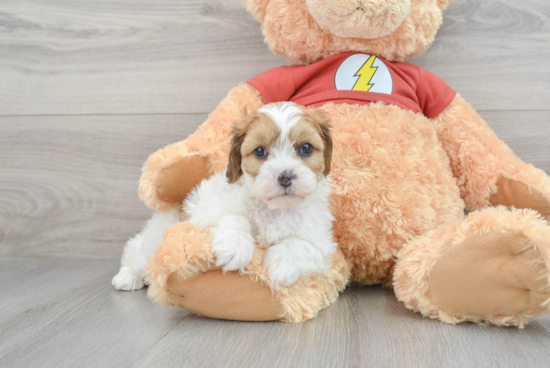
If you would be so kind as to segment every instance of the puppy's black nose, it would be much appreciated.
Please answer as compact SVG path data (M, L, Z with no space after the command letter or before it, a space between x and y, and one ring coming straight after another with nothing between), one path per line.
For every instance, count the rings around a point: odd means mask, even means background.
M293 181L296 177L292 172L288 171L284 171L279 175L278 180L279 184L283 187L286 188L290 187L292 184L292 179Z

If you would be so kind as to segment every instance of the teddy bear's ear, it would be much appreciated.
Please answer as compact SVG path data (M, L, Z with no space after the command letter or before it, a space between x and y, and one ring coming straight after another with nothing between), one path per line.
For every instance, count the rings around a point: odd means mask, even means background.
M255 17L259 22L263 22L266 14L266 9L270 0L240 0L247 9L247 11ZM448 1L446 0L439 0L442 1Z

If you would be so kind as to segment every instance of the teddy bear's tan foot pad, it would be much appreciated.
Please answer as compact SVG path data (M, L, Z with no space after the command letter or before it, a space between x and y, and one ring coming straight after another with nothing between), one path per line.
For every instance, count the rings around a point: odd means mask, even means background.
M438 309L454 317L478 317L482 319L489 317L524 316L534 316L544 313L547 307L545 302L550 298L550 288L548 282L548 270L539 252L531 241L520 233L509 231L504 233L492 231L487 233L474 235L444 254L432 270L430 277L429 297Z
M211 172L210 158L197 155L192 156L184 157L168 166L161 169L156 178L155 182L155 186L158 199L164 202L175 204L179 204L184 200L188 193L204 179L210 176Z
M234 271L225 273L218 269L199 274L188 280L179 280L175 273L167 279L166 289L172 304L184 307L200 315L212 318L232 320L251 321L263 321L282 320L283 308L278 299L273 296L270 288L252 280L249 275L244 274Z

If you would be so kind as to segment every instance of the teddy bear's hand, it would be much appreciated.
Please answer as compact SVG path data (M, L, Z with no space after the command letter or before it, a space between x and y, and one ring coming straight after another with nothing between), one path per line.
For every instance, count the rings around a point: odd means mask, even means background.
M513 152L495 133L473 108L458 94L452 102L433 122L439 139L450 160L452 170L461 190L461 195L465 202L468 210L479 210L486 207L503 205L509 207L525 209L534 209L550 222L550 178L543 171L525 163L516 156Z
M252 260L243 272L233 271L223 272L216 262L211 250L212 237L209 230L198 228L186 221L169 227L153 258L149 259L147 266L149 287L149 296L160 303L187 308L200 315L213 318L252 321L280 320L287 322L301 322L315 317L319 311L335 301L349 279L349 266L340 250L333 256L330 271L324 275L317 274L303 278L290 287L275 293L268 287L269 279L262 265L266 250L256 248Z
M189 192L203 180L211 174L212 168L209 157L204 157L197 154L190 154L178 156L171 156L163 159L162 167L151 168L152 164L157 160L154 156L163 155L169 155L168 152L164 152L167 148L152 155L146 163L140 183L140 188L139 195L146 203L150 207L160 212L166 212L181 204ZM183 143L178 143L178 145L183 145Z
M467 219L449 226L444 226L412 241L400 253L394 276L394 287L397 296L406 306L427 316L453 324L465 321L480 323L487 322L502 326L523 326L535 317L549 312L550 294L550 228L537 212L530 210L507 211L504 206L471 213Z
M230 91L228 95L210 115L205 123L201 125L199 129L185 140L170 145L150 155L143 168L139 186L139 195L148 207L159 212L167 212L179 206L191 190L204 179L215 173L224 170L227 165L230 137L230 132L235 121L241 118L242 111L245 107L250 111L255 111L265 104L265 100L255 88L247 84L241 84Z

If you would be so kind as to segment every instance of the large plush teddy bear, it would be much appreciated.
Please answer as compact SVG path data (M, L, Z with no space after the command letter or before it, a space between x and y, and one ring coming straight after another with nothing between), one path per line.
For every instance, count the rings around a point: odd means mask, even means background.
M143 169L139 192L143 201L153 210L166 212L179 207L189 191L207 176L226 168L232 126L245 107L252 112L267 103L289 100L310 107L321 107L332 122L334 146L331 175L335 186L330 205L336 219L332 228L339 247L328 275L315 275L273 293L262 265L263 250L258 248L245 273L221 271L210 252L210 233L185 222L170 226L148 266L151 296L162 303L185 307L201 315L221 319L302 321L312 318L332 302L349 283L365 285L377 284L392 285L399 300L408 308L449 323L468 321L520 326L548 311L550 248L550 179L544 172L519 160L461 96L430 72L401 61L421 53L431 45L450 0L246 0L247 10L261 22L266 42L272 50L297 64L273 69L233 89L196 133L151 155ZM465 218L464 208L472 212Z

